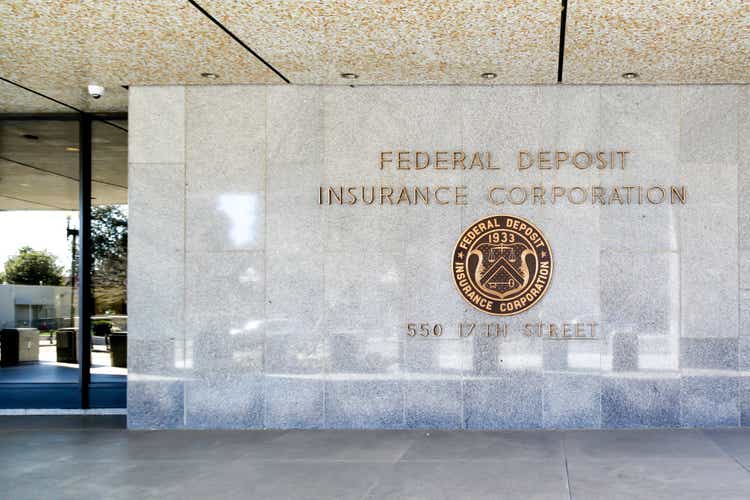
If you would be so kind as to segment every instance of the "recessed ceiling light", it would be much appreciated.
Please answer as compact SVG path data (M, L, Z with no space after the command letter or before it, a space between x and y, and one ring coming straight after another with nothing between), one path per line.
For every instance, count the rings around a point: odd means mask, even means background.
M38 136L31 134L22 134L21 138L22 137L28 140L38 140L39 138Z
M343 72L345 73L341 73L340 76L345 79L355 79L359 78L359 75L355 73L347 72Z
M65 151L72 152L79 152L79 148L77 147L67 147L66 146Z
M629 80L635 79L639 77L639 74L635 72L627 72L625 73L621 74L622 78Z
M497 77L497 74L493 72L485 72L480 75L482 78L487 79L489 80L494 79Z
M23 187L30 187L30 184L26 183L21 183L20 186Z
M215 73L207 72L203 72L202 74L201 72L201 76L208 79L217 79L219 75Z

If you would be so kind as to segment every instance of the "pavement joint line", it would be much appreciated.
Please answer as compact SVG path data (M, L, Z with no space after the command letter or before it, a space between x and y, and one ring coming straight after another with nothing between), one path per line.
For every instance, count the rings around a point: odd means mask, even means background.
M404 447L403 451L401 452L394 462L394 464L398 463L403 461L403 458L413 446L415 446L417 440L415 437L408 446Z
M366 500L369 498L371 498L371 494L380 483L379 477L376 477L373 481L371 485L366 490L361 498L361 500Z
M572 500L573 498L572 490L570 484L569 472L567 456L566 441L567 434L563 433L562 439L561 440L563 461L565 476L565 482L566 490L568 494L568 499Z
M735 455L724 449L714 437L709 433L705 430L701 430L701 434L714 444L723 454L729 457L743 469L750 474L750 468L741 462Z
M728 457L729 457L743 469L750 474L750 468L744 464L733 454L723 448L711 435L704 431L701 433L714 444L723 453Z
M747 472L750 473L750 468L749 468L744 464L736 457L734 455L728 454L737 464Z
M428 459L423 459L419 458L403 460L399 462L404 464L415 463L441 463L445 462L456 463L504 463L511 462L518 463L543 461L548 457L527 457L509 456L505 458L460 458Z

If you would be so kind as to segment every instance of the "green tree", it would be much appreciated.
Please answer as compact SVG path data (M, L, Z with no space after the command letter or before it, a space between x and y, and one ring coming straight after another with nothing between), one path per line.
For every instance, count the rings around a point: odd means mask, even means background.
M37 251L27 246L25 246L19 249L19 253L6 261L3 276L4 281L11 284L40 285L62 285L64 279L62 266L57 265L55 256L45 251Z
M92 266L92 283L96 314L111 312L126 314L127 292L127 215L117 205L103 205L92 208L91 214Z

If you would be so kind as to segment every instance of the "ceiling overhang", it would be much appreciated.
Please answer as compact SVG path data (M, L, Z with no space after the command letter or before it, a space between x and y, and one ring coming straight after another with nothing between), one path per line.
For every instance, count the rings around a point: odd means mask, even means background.
M544 84L565 83L587 84L610 83L637 84L750 83L750 3L745 0L697 0L689 3L670 0L568 0L565 10L559 0L522 1L466 0L334 0L330 1L188 0L52 0L41 2L6 0L0 4L3 33L0 43L0 95L0 112L126 111L128 85L265 84ZM92 82L106 87L106 94L99 100L89 97L86 88ZM59 102L42 100L25 89L30 89ZM622 73L637 72L637 79L623 80ZM356 80L342 78L342 73L357 74ZM214 80L204 77L205 72L218 76Z

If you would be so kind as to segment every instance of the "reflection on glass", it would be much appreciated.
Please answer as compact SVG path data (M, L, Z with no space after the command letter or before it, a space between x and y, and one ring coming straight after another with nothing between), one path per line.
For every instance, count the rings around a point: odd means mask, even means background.
M91 321L91 383L124 381L127 373L127 254L128 228L127 183L127 122L93 122L92 127L92 188L91 233L92 252L91 279L93 306Z
M77 310L77 260L79 240L78 228L78 124L74 121L0 121L0 328L0 384L17 383L76 383L78 379L76 339L78 325Z

